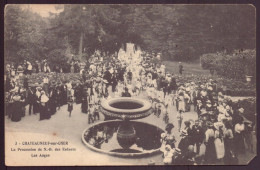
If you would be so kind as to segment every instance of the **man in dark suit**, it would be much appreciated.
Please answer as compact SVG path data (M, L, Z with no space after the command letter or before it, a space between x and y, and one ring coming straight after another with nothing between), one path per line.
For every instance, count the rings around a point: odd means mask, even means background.
M109 70L111 69L108 68L104 73L103 79L105 79L109 85L111 85L112 79L112 75Z
M191 144L194 145L196 144L196 153L199 154L200 152L200 148L202 141L203 143L204 135L203 130L201 126L199 126L199 120L196 120L194 125L192 127L190 131L191 140Z
M183 70L183 66L181 62L179 62L179 72L182 76L182 72L185 70Z
M122 97L131 97L131 95L128 90L128 88L125 88L125 92L122 93Z
M107 69L104 73L103 80L104 78L105 87L104 91L110 93L108 92L112 92L112 77L113 69L111 68L107 68ZM108 89L110 85L111 87L111 91L109 90Z
M36 102L36 96L32 88L33 87L29 87L27 100L29 105L29 115L31 115L31 111L33 107L34 102ZM33 114L35 114L34 112Z

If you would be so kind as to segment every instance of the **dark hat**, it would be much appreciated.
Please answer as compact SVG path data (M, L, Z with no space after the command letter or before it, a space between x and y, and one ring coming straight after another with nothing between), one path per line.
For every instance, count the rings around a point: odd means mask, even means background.
M183 123L187 126L190 126L191 122L190 121L186 121Z
M168 130L170 130L175 127L174 126L172 123L168 123L165 128L166 132Z

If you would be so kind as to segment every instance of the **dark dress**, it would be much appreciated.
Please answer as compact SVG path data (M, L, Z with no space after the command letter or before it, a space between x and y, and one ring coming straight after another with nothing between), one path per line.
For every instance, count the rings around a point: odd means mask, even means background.
M191 130L191 139L190 137L191 141L191 144L194 145L196 144L196 150L199 155L200 147L201 143L203 142L204 136L203 130L202 127L193 125L192 129Z
M21 120L22 114L22 103L19 101L14 101L12 104L12 109L11 120L14 122L19 122Z
M56 113L57 103L56 101L57 95L56 91L52 91L49 101L50 114L53 115Z
M234 142L235 140L234 145L234 149L236 156L239 154L244 154L245 152L245 145L244 138L244 134L243 132L239 133L236 133L235 131L234 136Z
M26 98L26 94L24 93L21 94L21 99L22 111L21 116L24 117L25 115L26 107L25 109L26 104L25 99Z
M82 113L87 113L88 111L88 101L87 96L84 96L82 99L82 103L81 107Z
M40 120L50 119L50 115L48 111L48 108L47 103L41 103L40 106Z
M82 93L83 89L81 85L77 85L79 86L76 86L74 94L75 94L75 100L76 104L80 104L82 100Z
M68 104L67 103L67 89L65 88L64 87L61 95L62 97L62 105Z
M73 101L74 100L70 99L68 101L68 112L72 112L73 108Z
M215 137L213 136L214 137L209 137L206 147L205 152L205 159L204 159L206 164L213 164L215 163L217 159L215 145L214 140L215 142Z
M43 85L43 92L44 90L46 94L49 94L49 84L45 83Z
M40 97L37 97L34 93L33 99L34 97L33 108L33 113L35 114L40 112L40 102L39 104L40 100Z
M122 97L131 97L131 94L128 92L123 92L122 95Z
M182 138L179 143L178 148L181 150L182 154L186 154L188 150L188 148L190 144L189 137L187 136L183 138Z
M224 142L225 154L223 159L224 163L224 164L229 165L233 160L232 145L233 147L233 138L231 138L230 134L232 133L231 131L229 135L228 133L226 134L225 135Z

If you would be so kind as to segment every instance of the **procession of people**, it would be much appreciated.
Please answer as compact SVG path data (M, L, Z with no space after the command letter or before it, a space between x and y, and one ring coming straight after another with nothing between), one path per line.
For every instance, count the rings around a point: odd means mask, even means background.
M6 111L6 116L15 122L22 121L27 109L29 110L29 116L33 114L39 114L39 121L51 118L62 106L67 105L68 117L77 116L73 114L73 105L80 104L82 113L88 114L88 123L90 124L100 120L100 103L104 100L115 97L141 97L151 102L155 119L163 119L166 127L165 132L161 136L163 159L164 164L183 164L187 165L196 164L215 164L219 161L223 161L226 164L237 163L237 158L239 154L244 154L246 145L252 152L252 137L255 125L255 119L248 119L244 111L247 109L241 107L238 102L232 101L231 97L226 95L224 90L217 87L216 83L212 78L205 82L195 82L177 83L174 74L166 71L165 66L160 59L158 63L151 63L153 58L158 58L158 56L142 52L128 54L121 51L116 55L104 56L100 53L96 53L86 61L85 67L81 69L79 61L73 61L69 72L80 75L79 79L76 83L71 80L63 81L57 79L51 80L49 76L52 72L62 72L59 66L55 66L52 71L46 59L41 65L37 60L37 65L33 69L31 62L25 60L23 65L18 65L16 70L13 65L6 65L5 83ZM41 82L32 84L28 83L28 75L39 73L40 72L46 73ZM197 120L183 121L183 116L188 112L196 112L197 116ZM173 128L177 128L180 134L180 141L176 141L176 134L172 133ZM169 118L172 114L176 117L178 124L173 124ZM201 159L201 146L205 144L205 153ZM183 66L180 62L179 70L179 74L183 75ZM20 82L22 76L24 81Z

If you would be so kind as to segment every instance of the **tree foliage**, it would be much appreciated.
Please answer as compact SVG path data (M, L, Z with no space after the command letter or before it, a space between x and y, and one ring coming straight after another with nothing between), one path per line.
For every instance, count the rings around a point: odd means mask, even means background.
M4 35L5 43L5 53L7 61L20 62L24 59L36 59L41 58L44 54L45 49L46 51L44 40L43 42L45 24L41 16L28 10L23 10L17 5L8 5L5 11L5 37Z
M217 53L205 54L201 56L201 64L202 68L207 69L214 69L217 73L217 74L228 78L232 78L243 79L247 76L251 76L255 77L256 75L256 51L254 50L242 50L244 51L239 50L235 50L232 54L229 54L225 52Z
M25 58L30 58L39 59L43 58L52 59L56 51L66 51L66 55L56 56L68 59L73 55L77 55L79 51L80 36L83 35L83 52L87 56L92 55L96 49L108 53L113 53L117 51L128 42L134 43L142 48L143 50L156 53L160 52L165 59L191 61L198 59L203 54L212 53L219 51L225 50L229 53L236 49L255 49L255 11L253 7L249 5L147 5L63 5L63 12L57 13L51 13L49 18L44 18L28 9L21 9L19 5L8 5L5 10L5 32L6 58L11 61L21 60ZM59 5L55 7L60 10L62 6Z

